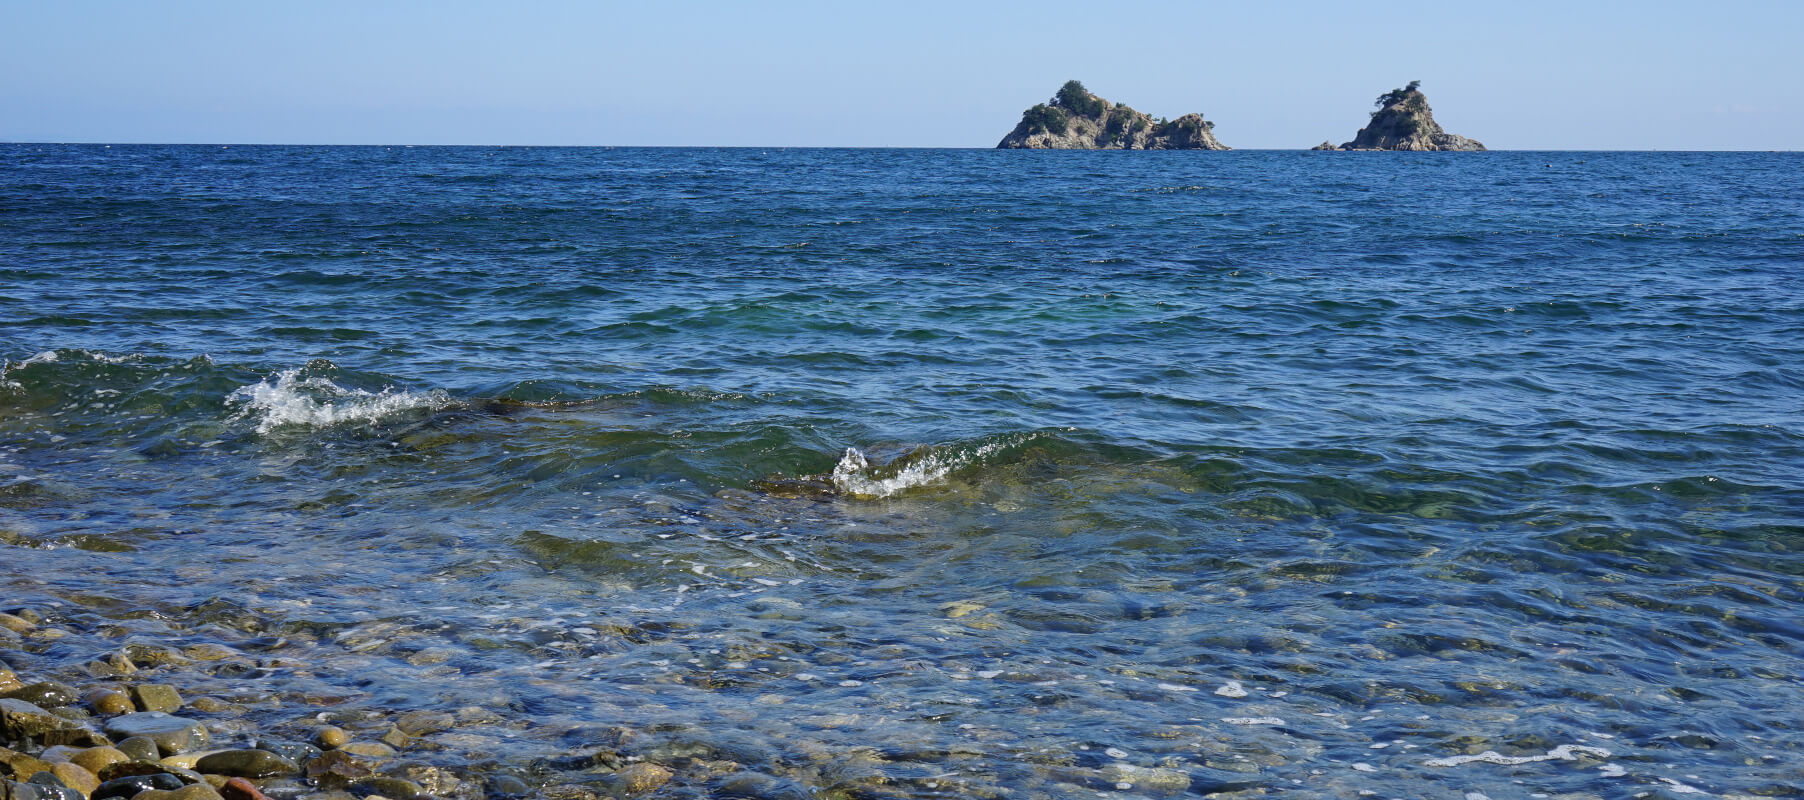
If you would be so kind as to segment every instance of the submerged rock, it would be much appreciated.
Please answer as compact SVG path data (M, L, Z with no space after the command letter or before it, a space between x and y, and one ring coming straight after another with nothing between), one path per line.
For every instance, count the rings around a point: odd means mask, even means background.
M1373 112L1370 122L1358 132L1353 140L1342 144L1339 149L1346 150L1473 151L1482 151L1487 149L1478 141L1445 132L1435 121L1425 96L1419 89L1419 81L1413 81L1405 87L1388 92L1377 99L1378 111Z
M110 735L123 738L143 736L152 740L164 754L173 755L191 751L205 747L210 738L206 728L196 721L160 712L143 712L122 715L106 721L105 730Z
M1050 101L1027 109L1016 127L997 145L998 149L1118 149L1141 150L1230 150L1211 133L1215 124L1194 113L1184 115L1175 120L1157 120L1124 104L1112 104L1087 90L1080 82L1073 80L1066 83Z

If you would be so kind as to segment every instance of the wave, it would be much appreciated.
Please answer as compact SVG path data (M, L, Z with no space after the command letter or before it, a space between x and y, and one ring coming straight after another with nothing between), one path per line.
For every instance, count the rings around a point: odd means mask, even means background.
M461 405L442 390L409 391L386 388L376 392L342 386L322 375L312 374L309 367L281 371L270 379L236 389L227 399L228 404L240 407L232 420L255 419L257 432L265 435L285 429L319 429L351 424L372 424L420 417Z
M1038 434L1006 435L983 443L921 447L884 465L874 466L863 452L849 446L826 479L842 494L860 499L878 499L892 497L911 490L940 484L961 471L981 467L1002 453L1038 438Z

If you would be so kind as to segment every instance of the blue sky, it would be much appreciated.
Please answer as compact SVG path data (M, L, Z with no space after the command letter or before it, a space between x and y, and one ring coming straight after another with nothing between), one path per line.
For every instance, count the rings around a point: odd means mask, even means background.
M1804 1L1419 3L989 2L379 2L133 2L0 0L0 141L989 147L1068 78L1158 117L1204 111L1225 143L1242 148L1298 148L1350 139L1381 92L1419 78L1445 128L1505 149L1800 149L1804 127Z

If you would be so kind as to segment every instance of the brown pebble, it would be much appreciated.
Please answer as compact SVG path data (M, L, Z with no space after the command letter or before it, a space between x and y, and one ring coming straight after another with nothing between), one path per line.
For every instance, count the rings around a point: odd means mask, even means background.
M78 792L85 797L91 795L100 783L95 774L76 764L67 762L54 764L51 773L65 786Z
M89 691L85 694L84 699L97 713L108 715L115 715L133 712L137 709L129 696L122 692L104 688L97 688Z
M0 626L18 633L25 633L33 630L37 625L21 617L8 613L0 612Z
M10 670L0 669L0 694L8 693L22 688L26 685Z
M343 729L336 726L325 726L316 731L314 739L321 748L329 750L339 748L350 741L350 737Z
M672 770L656 764L645 762L638 762L626 766L615 773L616 786L625 794L632 795L647 793L664 785L673 775Z
M337 750L369 758L391 758L399 754L396 749L388 745L378 742L352 742L338 746Z
M224 800L269 800L258 788L247 779L240 777L235 777L226 781L220 789L220 793Z
M172 791L167 791L151 789L142 791L133 796L133 800L223 800L218 791L203 781Z
M130 761L130 757L116 748L109 746L87 748L71 756L70 761L98 775L101 770L112 764Z

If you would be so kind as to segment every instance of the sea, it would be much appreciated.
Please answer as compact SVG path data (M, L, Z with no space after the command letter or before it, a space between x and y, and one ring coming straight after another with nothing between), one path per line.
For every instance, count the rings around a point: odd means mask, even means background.
M643 760L672 772L648 797L984 798L1295 797L1597 798L1804 797L1804 154L1657 152L1365 153L0 144L0 610L30 614L44 630L0 638L0 660L15 671L77 684L154 679L177 686L220 741L336 723L358 731L416 711L456 720L407 746L421 760L609 794L612 769ZM134 677L109 673L108 657L127 650L162 666Z

